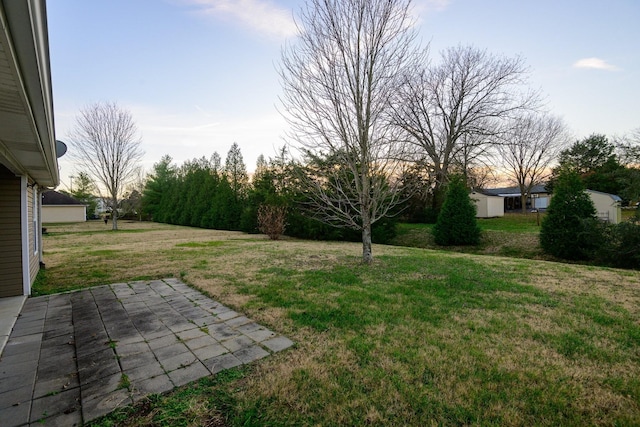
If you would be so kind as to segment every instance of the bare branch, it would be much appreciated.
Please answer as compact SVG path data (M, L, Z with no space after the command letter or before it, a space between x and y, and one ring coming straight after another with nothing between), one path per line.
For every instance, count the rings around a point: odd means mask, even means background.
M108 193L113 214L113 229L117 229L117 214L118 200L130 180L135 177L143 153L140 149L140 140L136 126L130 113L120 108L114 103L97 103L83 109L76 118L75 126L69 136L73 146L71 153L72 158L84 167L94 179L104 187Z
M410 0L311 0L302 13L299 26L300 37L296 44L283 50L280 73L284 88L283 103L285 107L284 115L291 127L290 138L299 144L303 153L314 165L308 169L307 186L317 217L324 222L360 230L363 234L363 262L371 263L371 225L388 214L399 201L399 187L390 184L390 177L396 176L405 147L395 127L391 125L392 101L411 61L415 35L409 13ZM327 159L330 164L326 167L318 166Z

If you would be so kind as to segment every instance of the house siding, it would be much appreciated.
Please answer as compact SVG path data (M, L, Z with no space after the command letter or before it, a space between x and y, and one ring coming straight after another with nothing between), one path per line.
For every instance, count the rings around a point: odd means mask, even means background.
M23 295L23 274L22 251L21 212L21 178L16 176L0 164L0 272L0 297Z
M40 259L39 252L39 242L35 242L39 237L40 231L37 224L38 214L37 212L39 208L38 204L38 188L31 182L27 192L28 219L27 224L29 232L29 249L28 253L29 261L29 289L25 290L25 294L30 294L31 285L34 283L39 270L39 263Z

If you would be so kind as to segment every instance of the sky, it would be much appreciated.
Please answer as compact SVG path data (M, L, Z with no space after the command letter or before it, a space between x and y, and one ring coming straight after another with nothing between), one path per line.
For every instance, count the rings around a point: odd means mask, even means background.
M270 0L48 0L47 7L56 137L65 142L80 110L97 102L114 102L131 113L139 129L144 155L143 166L148 173L164 154L171 156L176 164L218 152L224 160L231 145L238 142L248 170L253 170L258 156L272 157L285 142L286 123L279 113L281 88L277 69L284 43L296 41L295 17L305 1ZM529 86L542 92L548 110L563 118L576 141L597 132L612 137L640 128L640 24L640 0L413 0L414 12L422 45L430 44L432 59L437 60L440 50L457 45L472 45L497 55L522 57L529 68ZM63 190L71 185L70 177L80 170L67 156L59 159Z

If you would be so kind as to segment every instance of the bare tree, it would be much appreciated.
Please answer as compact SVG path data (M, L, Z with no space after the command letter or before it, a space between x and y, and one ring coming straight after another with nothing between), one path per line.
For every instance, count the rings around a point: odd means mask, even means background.
M533 187L545 182L551 174L551 165L556 160L561 149L566 146L568 139L565 125L560 118L544 114L531 113L515 120L508 132L503 135L504 141L498 145L498 150L504 163L504 167L509 178L514 181L519 188L521 197L522 212L526 213L526 201Z
M527 72L522 59L493 56L484 50L473 47L459 46L442 51L440 64L426 65L408 75L400 97L405 101L398 104L396 115L397 122L408 134L416 148L418 157L427 157L431 160L435 182L433 207L438 209L443 201L443 190L452 165L458 163L466 168L470 161L482 155L503 129L503 121L522 111L534 108L537 104L537 94L524 90Z
M104 187L108 195L108 205L112 211L112 229L117 231L118 207L118 201L128 182L135 176L143 153L140 149L140 140L136 126L129 111L120 108L114 103L96 103L83 109L76 118L75 126L69 136L73 144L72 157L87 170L97 183Z
M323 222L362 231L363 263L372 263L371 225L385 216L400 200L400 189L389 180L399 166L397 159L402 148L394 128L390 124L391 100L411 59L415 34L410 17L410 0L310 0L302 11L299 25L300 37L295 43L283 50L280 72L284 90L285 117L291 125L291 138L301 146L302 153L314 164L329 159L334 167L317 167L309 169L308 192L313 201L315 216Z

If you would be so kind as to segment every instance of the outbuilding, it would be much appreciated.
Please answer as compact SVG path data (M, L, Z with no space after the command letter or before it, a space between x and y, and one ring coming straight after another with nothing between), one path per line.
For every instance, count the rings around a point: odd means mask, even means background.
M482 192L475 191L470 194L470 198L475 202L476 208L476 218L485 218L504 217L504 198L499 196L495 196L482 193Z
M590 197L596 209L598 218L609 223L616 224L620 222L622 218L621 215L621 198L617 195L591 190L585 190Z
M55 191L51 190L43 192L42 199L42 223L49 223L82 222L86 221L86 205L71 196Z

